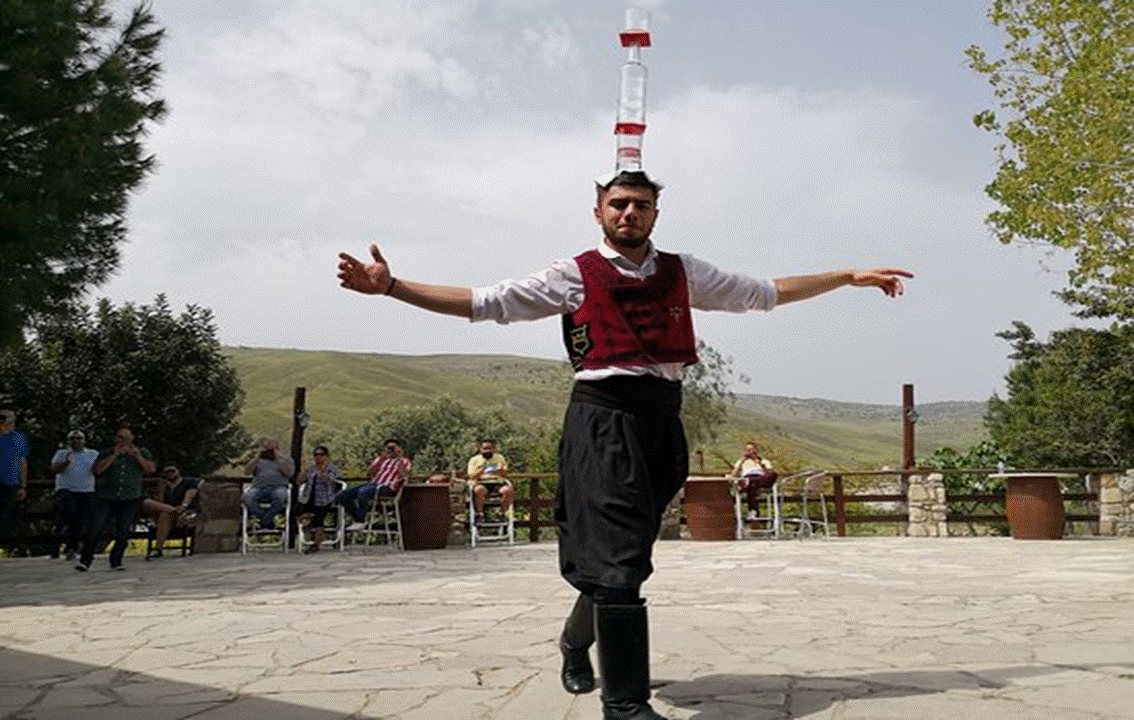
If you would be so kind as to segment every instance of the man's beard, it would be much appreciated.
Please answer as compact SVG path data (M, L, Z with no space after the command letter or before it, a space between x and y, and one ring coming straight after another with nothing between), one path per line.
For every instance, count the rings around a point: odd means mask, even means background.
M649 241L649 231L640 236L630 236L620 235L615 231L605 230L604 233L608 241L614 246L630 249L636 249L641 247Z

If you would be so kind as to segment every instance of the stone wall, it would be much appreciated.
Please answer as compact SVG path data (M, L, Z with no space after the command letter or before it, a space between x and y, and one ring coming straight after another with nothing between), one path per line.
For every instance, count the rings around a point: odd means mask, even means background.
M1120 474L1105 474L1100 476L1099 497L1099 534L1105 536L1134 536L1134 470L1128 470Z
M948 537L947 511L946 496L943 475L939 473L931 473L927 475L910 475L907 494L908 502L908 535L912 537Z

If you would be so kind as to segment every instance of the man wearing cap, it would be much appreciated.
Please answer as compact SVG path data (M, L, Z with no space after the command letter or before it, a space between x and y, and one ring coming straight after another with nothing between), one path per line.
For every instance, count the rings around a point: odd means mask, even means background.
M0 406L0 548L11 550L11 545L14 539L17 505L26 499L27 493L29 443L25 434L15 428L16 416L14 409Z
M65 560L74 561L80 548L80 542L91 519L95 482L93 470L99 454L97 450L85 447L85 434L76 428L67 435L68 446L57 451L51 461L51 469L55 476L55 500L57 524L64 541Z
M659 252L649 239L657 216L660 185L642 171L626 171L596 181L595 219L605 236L599 246L527 277L478 288L430 285L396 278L376 245L370 245L370 264L342 252L337 272L342 286L361 293L385 295L434 312L503 323L561 315L566 349L575 371L575 383L566 413L559 455L560 478L555 503L561 575L580 593L559 640L564 662L560 677L567 692L586 693L595 686L587 648L597 639L604 720L661 720L648 703L650 692L647 610L638 590L652 572L651 553L665 507L688 476L688 452L680 415L683 366L698 362L690 310L762 311L846 286L875 287L892 297L902 294L901 278L913 276L902 269L849 270L765 280L723 271L690 255Z

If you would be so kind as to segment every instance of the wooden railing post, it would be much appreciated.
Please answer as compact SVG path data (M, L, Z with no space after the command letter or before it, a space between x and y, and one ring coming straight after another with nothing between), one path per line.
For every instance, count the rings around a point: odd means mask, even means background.
M528 526L529 542L538 542L539 538L539 528L540 524L539 513L539 487L540 483L539 478L529 477L528 512L529 517L528 522Z
M837 536L842 537L846 537L846 515L844 489L842 475L836 474L833 477L834 496L836 508L836 516Z

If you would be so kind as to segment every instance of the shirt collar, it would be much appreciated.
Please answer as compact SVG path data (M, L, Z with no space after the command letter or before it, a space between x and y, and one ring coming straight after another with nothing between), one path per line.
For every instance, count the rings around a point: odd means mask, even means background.
M597 249L601 255L617 267L632 271L642 271L651 266L655 262L657 255L657 251L651 240L647 240L649 247L646 255L641 265L636 265L608 245L604 242L600 243Z

